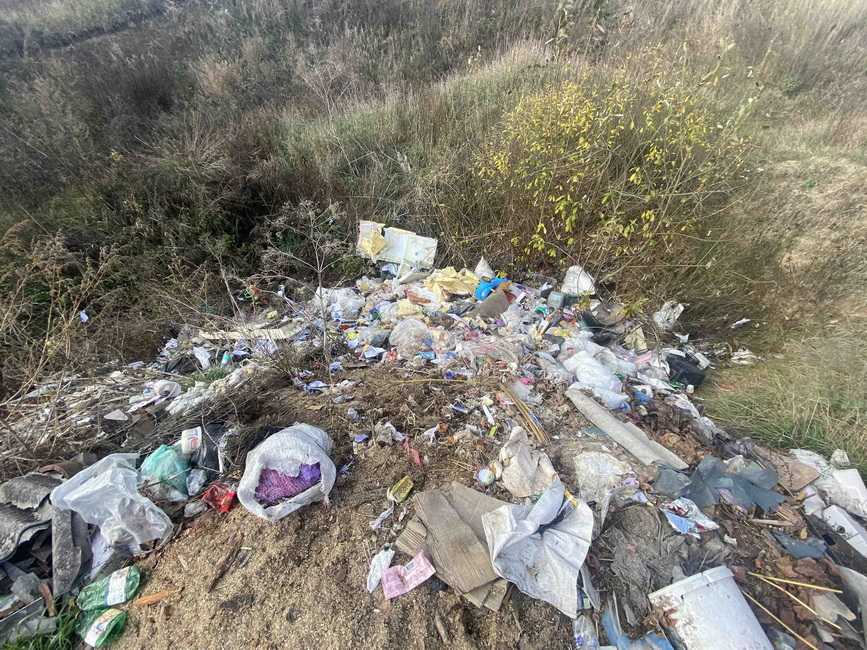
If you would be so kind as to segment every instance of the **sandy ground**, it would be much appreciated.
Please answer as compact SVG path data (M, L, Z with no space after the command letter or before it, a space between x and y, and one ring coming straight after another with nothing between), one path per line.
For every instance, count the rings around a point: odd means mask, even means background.
M372 447L361 453L331 493L331 506L312 505L274 524L257 518L238 506L225 516L211 511L188 523L169 545L140 562L146 579L141 595L167 590L177 593L157 605L131 608L127 629L115 647L120 649L193 647L198 649L263 648L333 649L354 647L385 648L568 648L571 644L571 621L550 606L512 590L498 613L477 609L434 577L407 595L386 602L380 589L369 595L365 588L370 558L387 542L392 542L411 516L411 506L401 523L390 518L380 530L373 531L368 523L386 507L385 490L407 473L414 479L416 491L457 480L472 486L474 469L495 457L501 441L492 439L488 442L470 441L419 448L428 457L424 469L413 466L401 446ZM462 395L481 394L479 387L455 391L421 383L368 395L362 401L370 405L372 419L390 411L394 425L405 431L420 431L437 422L444 406ZM352 459L351 435L366 424L351 425L339 415L347 409L328 404L325 397L299 398L298 391L288 388L284 398L297 403L283 421L304 420L328 428L336 442L335 461L338 466ZM551 442L551 458L566 477L580 422L572 411L572 431ZM247 560L231 569L212 591L207 589L221 560L238 544ZM409 558L398 553L394 563L405 563ZM493 492L497 497L509 499L507 492ZM438 617L447 640L437 629Z
M371 531L368 522L385 500L373 482L351 477L333 491L332 508L315 505L274 524L258 519L238 506L227 516L209 511L180 534L165 550L140 563L148 578L142 594L168 590L179 592L161 604L131 609L128 627L117 648L176 648L180 643L199 649L248 648L252 647L313 649L361 647L380 648L569 648L571 623L553 608L513 591L498 613L475 609L434 578L407 595L387 602L380 589L369 595L365 587L370 555L380 549L382 539L394 537L393 530ZM399 450L393 448L358 466L357 472L381 477L383 486L407 468L405 459L391 459ZM222 558L238 543L249 557L244 565L230 570L211 592L207 588ZM437 632L434 616L438 614L450 640L446 644ZM350 497L374 499L369 503L352 506ZM396 562L409 559L398 554Z

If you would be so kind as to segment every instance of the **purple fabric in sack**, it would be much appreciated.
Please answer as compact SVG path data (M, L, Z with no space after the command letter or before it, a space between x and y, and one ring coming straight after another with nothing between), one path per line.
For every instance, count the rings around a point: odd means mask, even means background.
M256 500L266 508L277 504L284 500L295 496L320 482L321 478L319 463L311 465L302 464L298 475L294 477L276 470L267 468L262 470L255 493Z

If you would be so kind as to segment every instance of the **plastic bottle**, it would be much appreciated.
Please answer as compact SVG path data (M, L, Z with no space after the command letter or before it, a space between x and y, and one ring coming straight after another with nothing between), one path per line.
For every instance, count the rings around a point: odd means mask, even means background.
M135 594L140 584L140 571L137 566L133 565L114 572L111 574L84 587L77 598L76 603L81 610L87 611L105 608L125 602Z
M581 613L573 622L573 636L576 650L598 650L600 647L595 625L589 614Z

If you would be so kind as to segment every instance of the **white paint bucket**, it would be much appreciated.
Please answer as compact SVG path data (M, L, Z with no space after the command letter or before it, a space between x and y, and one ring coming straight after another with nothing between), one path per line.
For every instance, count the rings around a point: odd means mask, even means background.
M666 629L671 635L676 646L683 650L773 650L773 647L737 585L730 570L723 565L686 578L650 594L648 598L653 605L664 613L662 620L666 621Z

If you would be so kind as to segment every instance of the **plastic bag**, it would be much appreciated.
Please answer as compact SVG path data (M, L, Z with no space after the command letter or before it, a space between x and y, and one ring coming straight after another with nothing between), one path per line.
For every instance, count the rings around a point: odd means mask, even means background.
M67 480L52 491L51 502L57 508L76 512L88 523L96 526L111 546L127 546L131 553L140 553L140 545L155 540L165 538L172 529L171 520L163 511L138 492L139 472L134 468L138 454L111 454Z
M613 372L619 375L627 377L635 375L637 370L636 364L626 359L619 357L610 348L603 348L593 355L599 361Z
M672 301L666 301L660 309L653 314L653 319L658 328L666 332L672 328L683 312L685 308L683 304Z
M430 350L432 346L432 337L429 328L420 320L413 318L407 318L396 325L389 337L389 344L397 349L398 358L409 359L421 352Z
M509 439L500 450L499 459L503 466L502 477L503 484L515 497L522 498L536 495L543 492L555 481L560 481L546 453L530 448L526 431L521 427L516 426L512 428Z
M480 281L475 290L474 293L475 298L480 301L486 299L494 290L497 287L501 284L510 280L502 278L493 277L489 279Z
M593 515L586 503L578 500L574 506L564 500L565 488L557 478L534 505L505 505L481 516L493 568L499 576L513 583L523 593L550 603L572 619L576 618L578 601L578 575L591 543L593 527Z
M630 466L611 455L603 452L588 451L576 455L574 462L577 489L577 493L584 501L592 503L604 503L611 493L623 485L624 478L632 473Z
M332 320L350 321L356 319L360 311L364 306L366 301L351 288L320 288L316 292L313 302L314 307L318 309L323 305L329 308L329 312Z
M328 455L332 448L332 442L327 433L320 429L307 424L296 424L274 434L261 443L247 455L245 470L237 490L238 499L245 508L255 515L273 522L278 520L306 505L326 499L334 484L336 477L336 468ZM320 481L308 489L273 506L265 507L256 500L256 492L263 470L271 469L290 476L298 476L301 471L301 466L319 464Z
M567 384L571 383L573 378L571 373L562 366L563 365L546 352L539 351L535 355L547 379L556 383L563 384Z
M458 344L457 349L459 355L474 364L477 359L485 358L495 361L502 361L517 366L523 354L523 348L520 342L502 337L494 336L483 336L475 340L465 341Z
M629 369L610 351L589 341L583 341L585 348L577 352L563 362L564 367L575 374L577 387L588 390L609 409L619 409L628 402L628 396L623 393L621 381L615 376L613 371L594 355L597 354L619 369ZM580 343L582 339L574 339Z
M595 624L589 614L581 613L573 622L573 637L576 650L598 650L600 646Z
M423 313L422 307L415 304L404 298L391 303L379 310L380 320L384 323L394 323L406 318L419 315Z
M477 277L481 280L488 280L494 277L494 272L492 268L484 257L481 258L475 268L474 272Z
M390 567L395 553L394 549L388 548L384 548L372 558L367 579L367 589L368 593L373 593L381 582L383 573Z
M113 609L96 610L83 613L77 625L77 632L87 645L96 648L102 647L109 644L122 634L127 618L127 612L111 608Z
M602 348L590 340L593 336L592 332L585 330L579 330L564 340L560 347L559 360L562 362L579 351L585 350L594 354Z
M77 606L82 610L87 611L101 609L125 602L134 596L140 586L140 571L137 566L133 565L116 571L111 574L84 587L76 599Z
M579 384L584 387L619 393L623 385L610 369L606 367L591 354L586 351L580 351L563 362L564 367L574 374Z
M142 486L157 498L163 498L170 501L183 501L188 497L187 478L189 471L189 465L188 461L177 447L168 445L162 445L144 459L140 471Z
M201 501L221 513L226 513L230 511L237 496L236 492L230 485L220 482L213 482L205 491L202 495Z
M187 492L189 496L194 496L199 494L208 482L208 474L206 470L202 469L194 469L189 472L187 479Z
M579 265L573 265L567 269L561 288L561 293L572 295L578 295L591 294L595 293L595 283L593 277L588 273Z

